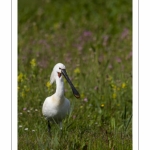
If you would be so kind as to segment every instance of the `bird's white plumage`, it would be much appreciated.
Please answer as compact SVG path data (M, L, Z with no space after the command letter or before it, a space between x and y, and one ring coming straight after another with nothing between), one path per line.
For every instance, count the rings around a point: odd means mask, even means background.
M55 120L58 123L62 121L69 112L70 110L70 101L66 98L63 99L65 100L57 100L54 95L53 96L47 97L43 105L43 114L47 119L51 121Z
M54 67L51 74L50 78L50 82L51 84L56 81L57 77L58 79L57 72L59 72L61 73L61 70L58 68L65 69L67 68L61 63L57 63Z
M66 97L65 99L64 92L64 85L63 78L62 74L61 69L65 69L65 66L63 64L59 63L55 65L51 74L50 81L52 83L56 81L56 92L51 96L46 98L43 104L42 111L43 115L50 121L54 121L61 124L62 121L69 112L70 110L70 102Z

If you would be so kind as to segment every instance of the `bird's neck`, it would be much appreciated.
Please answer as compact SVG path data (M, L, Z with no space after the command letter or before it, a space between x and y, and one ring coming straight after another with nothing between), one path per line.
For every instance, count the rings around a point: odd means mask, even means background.
M55 95L59 98L63 98L64 96L64 85L63 78L56 80L56 90Z

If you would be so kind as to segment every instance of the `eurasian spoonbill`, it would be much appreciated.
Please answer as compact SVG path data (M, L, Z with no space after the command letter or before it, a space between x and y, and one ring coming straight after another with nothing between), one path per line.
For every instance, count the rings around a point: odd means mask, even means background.
M71 88L73 93L76 98L80 98L80 95L72 83L68 76L66 71L66 67L61 63L57 63L54 67L50 77L50 82L51 84L56 81L56 92L51 96L46 98L43 104L42 111L43 115L45 116L48 121L48 130L50 133L50 127L51 129L50 122L55 122L59 124L60 125L60 129L62 129L62 121L69 112L70 110L70 102L66 97L65 99L64 92L64 87L63 76L64 76L70 85Z

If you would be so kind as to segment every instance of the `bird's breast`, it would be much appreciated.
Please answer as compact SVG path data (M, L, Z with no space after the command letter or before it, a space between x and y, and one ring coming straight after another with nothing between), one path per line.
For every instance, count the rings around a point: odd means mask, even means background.
M54 96L52 96L47 98L46 98L45 102L44 102L42 111L44 116L47 118L64 118L67 113L69 113L70 108L70 104L69 100L65 99L66 98L61 99Z

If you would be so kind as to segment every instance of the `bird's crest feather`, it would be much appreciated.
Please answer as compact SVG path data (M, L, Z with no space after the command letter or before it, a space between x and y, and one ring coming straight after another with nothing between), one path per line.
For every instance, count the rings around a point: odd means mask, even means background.
M50 82L52 85L55 81L54 70L54 69L53 70L50 77Z

